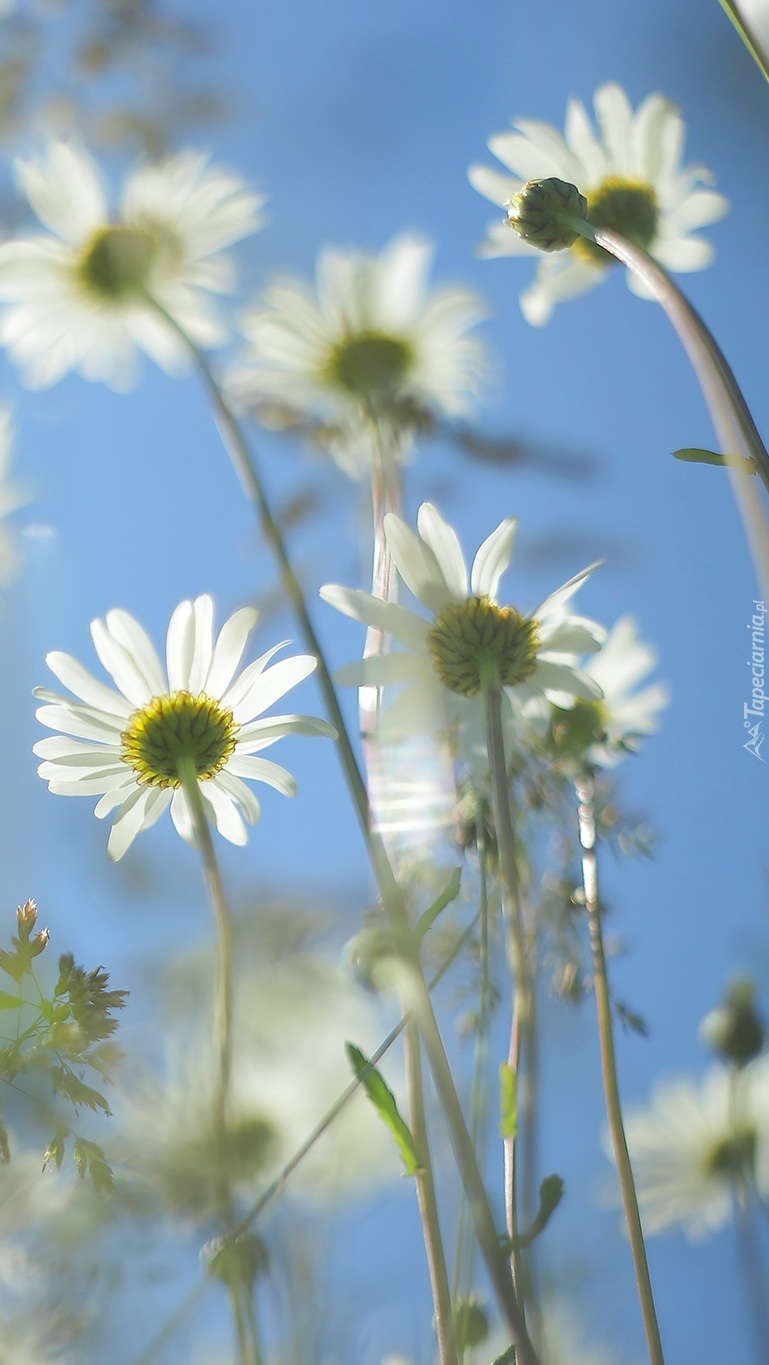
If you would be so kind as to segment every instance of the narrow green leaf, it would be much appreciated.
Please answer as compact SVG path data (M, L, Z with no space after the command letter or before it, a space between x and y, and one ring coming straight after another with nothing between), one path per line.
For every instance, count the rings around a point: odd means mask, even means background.
M516 1355L515 1346L510 1346L502 1355L497 1357L493 1363L493 1365L515 1365Z
M724 467L730 466L738 468L743 472L756 475L758 468L753 460L742 456L731 455L727 456L704 449L698 448L683 448L673 452L674 458L684 462L713 465Z
M420 1168L409 1128L398 1112L395 1097L376 1068L369 1068L368 1060L360 1049L348 1042L346 1046L347 1055L354 1072L361 1080L364 1090L395 1139L399 1149L407 1176L418 1174Z
M20 997L12 995L4 991L0 991L0 1009L7 1009L18 1008L25 1003Z
M515 1137L517 1133L517 1078L514 1069L506 1063L502 1063L499 1068L500 1082L500 1132L503 1139L509 1139Z
M460 890L461 876L461 868L455 868L446 886L430 907L422 914L416 924L414 932L418 940L422 939L437 917L447 905L457 898Z

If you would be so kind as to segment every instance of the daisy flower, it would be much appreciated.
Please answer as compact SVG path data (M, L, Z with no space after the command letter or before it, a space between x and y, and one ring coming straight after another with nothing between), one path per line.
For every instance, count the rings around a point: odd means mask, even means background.
M579 698L593 701L602 695L598 684L574 664L574 655L598 648L606 633L596 622L568 614L565 605L596 566L589 567L549 596L533 614L526 616L512 606L500 607L496 595L500 579L509 563L517 521L511 517L502 522L480 547L469 574L457 536L433 505L425 502L419 510L416 535L397 515L390 513L383 520L387 542L401 579L430 615L427 619L399 603L385 602L361 591L330 584L320 590L322 598L345 614L394 637L405 650L366 658L339 671L338 681L360 687L403 683L408 684L384 714L383 725L392 734L429 733L454 720L472 730L483 716L483 681L488 677L500 686L509 706L552 703L568 708Z
M107 849L114 861L120 859L140 832L152 826L169 806L175 827L182 838L193 843L192 817L180 777L180 767L193 763L207 815L226 839L241 846L248 839L244 822L256 823L261 805L242 779L263 782L288 796L296 794L295 780L283 767L255 755L289 733L336 737L333 728L323 720L301 715L262 716L262 712L316 669L314 656L293 656L269 667L279 644L234 676L259 613L246 607L231 616L213 642L213 603L207 595L180 604L173 612L166 636L166 674L151 641L137 621L125 611L113 610L90 626L98 657L116 685L115 689L98 680L72 656L56 651L47 656L47 665L76 699L40 687L33 694L45 703L36 713L42 724L61 733L37 742L33 752L44 760L38 770L54 794L100 797L94 812L100 819L116 811Z
M709 242L691 233L720 219L728 211L728 201L718 193L697 186L713 184L713 175L701 166L681 166L685 127L677 107L659 94L650 94L634 112L624 91L616 83L599 87L593 99L598 127L594 129L581 102L569 101L564 136L547 123L520 119L514 131L494 135L487 144L511 175L483 166L470 167L471 184L489 200L505 207L529 180L554 177L576 186L587 199L589 221L595 227L611 228L647 251L664 267L673 271L695 271L708 266L714 254ZM546 324L557 302L580 295L604 279L615 258L580 236L569 249L546 256L521 238L504 220L493 224L481 249L486 256L537 254L538 262L535 281L519 298L524 316L533 326ZM648 297L648 291L637 275L627 271L628 286L639 296Z
M184 346L169 324L153 309L153 302L162 307L194 342L202 346L220 345L227 337L211 296L233 291L233 267L222 250L258 228L261 197L248 192L238 176L208 166L207 156L188 150L156 163L142 164L126 178L118 213L112 218L98 166L81 147L56 140L39 156L15 161L16 181L47 233L6 242L0 248L0 300L8 304L0 323L0 336L31 388L47 388L72 369L118 389L129 389L135 380L137 351L144 351L163 368L174 373L184 360Z
M467 411L481 375L483 355L478 341L467 333L485 316L479 297L462 289L429 290L427 280L434 250L425 242L408 235L395 239L377 256L328 248L319 254L315 288L301 279L289 278L266 290L263 303L244 315L242 329L249 345L243 362L232 371L228 385L236 402L255 409L262 420L273 425L307 425L350 477L359 478L367 472L373 455L374 429L396 458L406 458L413 434L443 418L453 419Z
M631 617L625 615L616 622L600 651L584 663L584 672L602 688L602 700L577 702L570 711L554 709L552 721L552 736L558 755L577 757L590 764L601 767L615 767L626 754L636 752L641 738L658 730L658 713L670 700L669 690L659 683L636 691L637 684L656 666L657 657L654 651L639 638L636 625Z
M649 1107L628 1112L625 1126L645 1229L652 1234L680 1227L692 1242L704 1240L732 1218L735 1196L744 1190L745 1182L754 1183L760 1198L769 1196L769 1057L765 1056L738 1071L717 1066L708 1071L698 1086L687 1077L658 1084Z

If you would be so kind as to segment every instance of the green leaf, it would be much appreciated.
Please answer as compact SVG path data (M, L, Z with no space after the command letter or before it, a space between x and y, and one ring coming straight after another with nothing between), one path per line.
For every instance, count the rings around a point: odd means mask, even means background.
M517 1084L516 1071L506 1063L502 1063L499 1068L500 1082L500 1132L503 1139L509 1139L515 1137L517 1133Z
M496 1358L492 1365L515 1365L516 1355L515 1346L510 1346L502 1355Z
M87 1170L90 1177L96 1194L102 1196L112 1194L114 1186L114 1176L101 1148L98 1144L82 1138L77 1138L74 1145L73 1154L80 1178L83 1179Z
M457 898L460 890L461 876L461 868L455 868L446 886L430 907L422 914L416 924L414 931L415 935L418 940L422 939L435 920L447 905Z
M347 1055L354 1072L360 1079L366 1093L382 1119L390 1130L398 1146L404 1166L407 1175L416 1175L420 1169L411 1133L398 1111L394 1096L381 1075L376 1068L372 1067L362 1051L354 1045L348 1042L346 1046Z
M0 1009L5 1009L20 1008L25 1002L20 997L12 995L4 991L0 991Z
M55 1091L65 1094L75 1106L84 1105L95 1111L100 1110L109 1115L111 1111L105 1098L97 1091L88 1086L71 1073L61 1071L52 1075Z
M43 1171L52 1160L55 1164L57 1169L61 1169L62 1164L65 1152L65 1140L68 1135L68 1129L58 1128L54 1136L48 1146L44 1154L43 1161Z
M755 474L759 471L756 463L751 459L740 456L719 454L705 449L695 448L683 448L673 452L673 456L680 461L720 466L724 467L731 466L741 469L745 473Z

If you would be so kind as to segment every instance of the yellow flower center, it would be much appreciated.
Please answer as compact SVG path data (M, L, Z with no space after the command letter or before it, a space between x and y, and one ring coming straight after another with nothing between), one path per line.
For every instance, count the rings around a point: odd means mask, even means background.
M139 783L165 788L181 786L180 763L192 761L198 781L204 781L213 777L224 767L234 751L238 729L231 711L223 708L219 702L203 693L195 695L183 689L172 693L153 698L147 705L134 712L121 736L122 758L133 769Z
M613 176L603 181L598 188L588 193L588 220L593 227L612 229L645 250L649 249L655 237L658 223L658 206L654 189L644 181ZM616 263L616 259L602 248L579 236L571 249L583 260L594 266L605 267Z
M146 291L151 269L157 257L159 246L157 239L151 231L125 226L111 226L98 230L93 234L82 253L77 267L80 280L88 292L106 302L117 302Z
M408 342L400 338L371 330L348 336L334 346L326 362L325 379L362 402L376 405L394 398L413 364L413 350Z
M451 691L468 698L478 695L485 683L511 687L522 682L534 672L540 642L538 620L524 617L513 607L501 607L488 597L469 597L463 602L449 605L440 612L428 633L427 645L434 668L442 683Z

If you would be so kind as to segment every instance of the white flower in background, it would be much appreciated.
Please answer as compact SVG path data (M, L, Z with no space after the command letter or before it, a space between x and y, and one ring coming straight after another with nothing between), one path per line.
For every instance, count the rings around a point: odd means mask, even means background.
M609 633L601 649L584 663L584 671L602 688L602 700L580 701L569 711L554 710L552 724L554 742L559 753L576 757L599 767L614 767L627 755L637 751L642 737L657 732L659 712L669 703L670 693L662 684L653 684L639 691L635 690L638 684L657 664L656 652L639 638L636 625L630 616L619 618Z
M77 700L39 687L34 695L45 702L36 715L43 724L62 733L37 742L33 752L45 760L37 770L55 794L101 797L94 811L100 819L117 810L107 846L112 859L119 860L139 833L153 825L168 807L178 834L193 841L192 818L179 774L181 765L193 766L206 812L223 836L237 845L247 842L245 822L256 823L261 805L242 779L263 782L290 797L296 790L294 779L283 767L255 755L287 734L336 735L325 721L302 715L262 716L264 711L316 669L315 657L300 654L267 667L282 644L274 647L235 676L249 635L259 616L253 608L243 608L230 617L213 642L213 603L207 595L180 604L173 613L167 633L166 673L146 632L126 611L114 610L90 626L98 658L115 683L118 691L97 680L72 656L57 651L46 656L49 668Z
M261 419L272 425L308 425L348 475L358 478L368 472L374 452L374 427L379 429L379 440L396 459L406 457L413 433L443 418L455 419L469 409L482 369L483 354L479 342L468 334L486 314L481 300L468 290L444 288L430 291L427 280L434 250L425 242L408 234L395 239L377 256L326 248L318 257L315 288L301 279L289 278L266 290L263 304L246 313L241 324L249 346L243 362L232 371L228 387L237 403L255 408Z
M204 1220L217 1211L221 1195L218 1169L223 1154L234 1193L245 1199L257 1198L307 1138L350 1083L352 1076L344 1043L353 1038L370 1056L391 1026L379 1003L334 962L308 949L278 954L266 943L255 962L248 942L239 942L235 988L234 1049L225 1153L221 1153L215 1102L220 1080L219 1043L205 1024L210 963L202 957L173 967L178 996L170 979L167 1001L170 1018L161 1029L167 1048L164 1074L145 1074L118 1094L114 1105L121 1155L136 1179L146 1187L151 1211L156 1213L159 1203L177 1213ZM400 1177L402 1168L394 1142L361 1088L311 1149L289 1181L286 1193L299 1199L304 1210L373 1190ZM390 1087L401 1089L397 1061L388 1055L380 1065Z
M655 1088L649 1108L628 1111L625 1125L644 1226L649 1235L680 1227L691 1241L701 1241L715 1232L732 1217L735 1197L745 1182L754 1183L760 1198L769 1197L769 1057L765 1056L738 1071L719 1066L710 1068L699 1085L687 1078L663 1082Z
M512 174L481 166L470 168L470 181L481 194L503 207L529 180L554 177L575 185L588 200L588 218L594 227L612 228L650 253L662 266L673 271L694 271L706 267L714 257L711 245L693 232L720 219L728 211L728 200L700 184L713 184L713 175L701 166L681 166L685 127L677 107L659 94L650 94L634 112L624 91L614 83L599 87L594 98L597 128L592 126L581 102L569 100L564 137L552 125L530 120L518 120L515 131L494 135L487 145ZM571 248L548 256L527 243L503 220L492 225L481 252L486 256L537 255L536 282L522 293L520 301L525 318L533 325L546 324L557 302L578 296L603 280L615 259L580 236ZM639 296L648 298L648 291L637 275L627 271L628 286Z
M18 561L15 535L9 520L13 513L28 504L28 497L24 490L9 479L12 450L13 425L10 409L0 407L0 586L7 586L15 577Z
M498 583L510 559L517 520L506 518L479 548L470 575L456 534L429 502L419 508L416 535L396 514L387 514L384 523L388 546L403 582L430 614L428 619L399 604L382 601L364 592L331 584L321 589L321 597L345 614L394 637L405 650L367 658L341 669L337 680L356 686L380 687L396 683L408 685L383 714L385 734L430 733L455 719L474 730L483 714L482 675L495 676L509 706L543 705L549 715L548 702L569 708L577 698L593 700L602 696L598 684L574 664L574 655L597 649L606 633L596 622L567 613L566 604L592 571L593 565L552 593L531 616L497 603Z
M54 140L42 155L15 162L16 181L48 233L9 241L0 246L0 300L8 305L0 321L0 336L31 388L48 387L71 370L123 390L135 381L137 352L144 351L163 368L174 373L185 361L185 347L172 328L151 306L149 298L164 308L195 343L208 347L228 339L212 296L234 290L233 266L222 250L258 228L261 197L248 192L238 176L209 166L205 155L187 150L160 162L141 165L126 178L118 214L112 218L98 167L82 147Z

